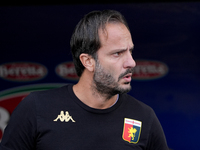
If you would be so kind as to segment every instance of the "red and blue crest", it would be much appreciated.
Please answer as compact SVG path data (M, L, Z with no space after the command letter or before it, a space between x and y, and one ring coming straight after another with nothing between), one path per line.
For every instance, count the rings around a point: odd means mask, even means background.
M134 143L134 144L138 143L140 136L142 124L142 122L137 120L126 118L124 120L124 125L122 138L126 141L128 141L130 143Z

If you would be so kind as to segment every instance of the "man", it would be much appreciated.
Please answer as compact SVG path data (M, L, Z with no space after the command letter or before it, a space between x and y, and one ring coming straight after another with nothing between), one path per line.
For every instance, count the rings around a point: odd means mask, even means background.
M72 36L71 43L71 49L77 74L80 78L79 82L75 85L69 85L56 89L45 91L32 93L23 100L18 106L13 113L10 121L6 129L1 143L0 150L63 150L67 149L74 150L81 150L79 149L89 150L168 150L164 134L161 126L153 110L148 106L126 94L131 88L130 82L133 70L136 64L132 57L132 51L134 46L128 26L124 18L119 12L111 10L93 11L86 15L78 24Z

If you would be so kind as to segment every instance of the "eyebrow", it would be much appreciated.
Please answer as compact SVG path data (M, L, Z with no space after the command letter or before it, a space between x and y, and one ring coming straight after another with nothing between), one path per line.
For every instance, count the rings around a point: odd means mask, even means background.
M114 49L113 48L112 53L118 52L122 52L127 50L127 48L125 49ZM133 51L134 48L134 44L133 46L129 48L129 51Z

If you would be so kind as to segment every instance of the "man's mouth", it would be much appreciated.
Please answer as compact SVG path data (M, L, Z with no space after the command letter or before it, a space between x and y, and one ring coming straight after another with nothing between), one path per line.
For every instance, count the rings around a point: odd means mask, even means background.
M118 81L121 79L126 79L128 83L129 81L130 83L133 72L133 68L130 69L127 69L126 72L123 73L119 76Z
M127 81L125 82L131 82L132 77L131 79L132 75L132 73L130 73L126 74L123 78L125 80Z

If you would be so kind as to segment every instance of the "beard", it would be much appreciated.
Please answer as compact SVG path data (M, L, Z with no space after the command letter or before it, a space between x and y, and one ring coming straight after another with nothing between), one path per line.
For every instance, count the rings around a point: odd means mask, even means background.
M128 69L123 73L119 75L118 80L117 82L115 78L114 78L112 73L108 71L105 70L100 64L97 59L96 63L95 70L94 74L93 79L95 86L96 90L102 95L106 95L108 99L117 94L121 94L129 92L131 89L131 85L128 86L130 87L124 87L120 86L119 82L126 74L131 73L133 72L133 68ZM122 84L130 84L130 82L126 82Z

